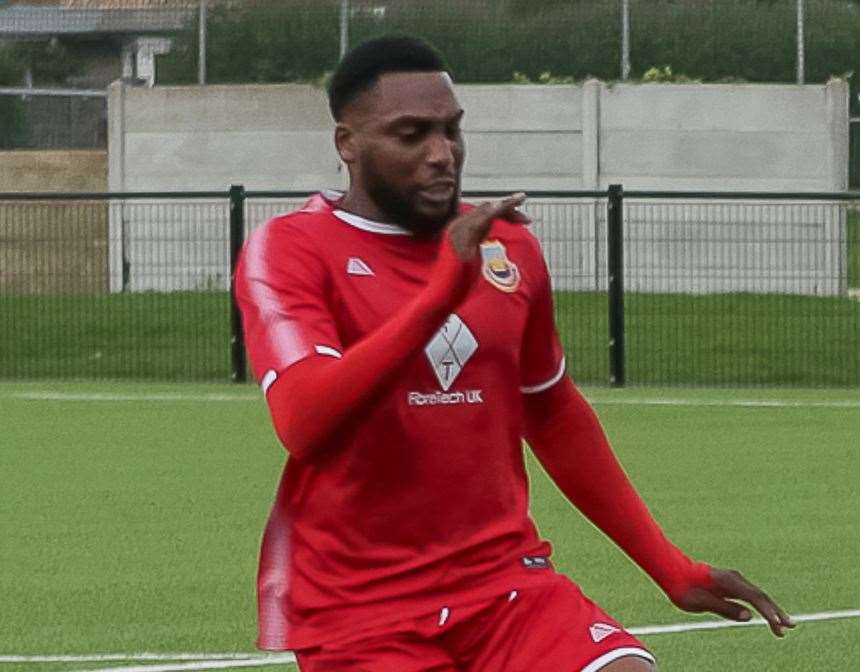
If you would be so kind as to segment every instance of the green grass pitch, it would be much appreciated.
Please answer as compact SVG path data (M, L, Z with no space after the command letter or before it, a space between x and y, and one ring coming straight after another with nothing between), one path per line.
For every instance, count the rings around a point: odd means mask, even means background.
M628 382L639 385L735 385L856 387L860 382L860 348L856 347L860 324L860 300L849 298L738 294L689 295L628 293L625 299ZM80 379L218 381L230 382L229 298L223 291L64 296L0 296L0 334L0 379ZM608 313L606 292L556 292L557 322L576 380L600 384L608 381Z
M274 438L259 392L247 385L62 384L43 382L0 384L0 655L24 655L153 652L251 652L255 633L254 582L259 538L285 456ZM860 608L857 560L860 555L860 390L683 390L590 388L585 391L595 405L628 472L671 537L694 556L718 564L738 567L796 614ZM763 626L644 637L667 672L743 670L793 672L852 669L860 652L860 618L803 624L783 641L772 638ZM675 610L628 560L568 506L532 460L533 512L544 535L554 542L556 563L611 613L630 626L680 622L697 619ZM139 663L0 663L0 672L53 672L141 664ZM33 399L42 393L108 395L96 400ZM790 402L777 407L725 405L740 399ZM687 405L648 405L639 402L670 398ZM283 666L242 669L290 669Z

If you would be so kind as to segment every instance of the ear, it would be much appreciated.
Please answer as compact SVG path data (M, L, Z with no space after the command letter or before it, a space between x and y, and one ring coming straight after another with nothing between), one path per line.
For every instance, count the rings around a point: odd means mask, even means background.
M334 138L335 146L342 161L348 165L354 163L357 157L356 136L354 130L348 123L342 122L337 122L335 129Z

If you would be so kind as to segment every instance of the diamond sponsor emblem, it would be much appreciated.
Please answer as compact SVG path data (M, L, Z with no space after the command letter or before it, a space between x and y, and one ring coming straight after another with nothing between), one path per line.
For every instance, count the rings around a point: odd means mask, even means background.
M436 334L425 347L425 353L443 391L447 391L459 375L466 363L478 348L478 344L474 336L465 323L456 314L452 314Z

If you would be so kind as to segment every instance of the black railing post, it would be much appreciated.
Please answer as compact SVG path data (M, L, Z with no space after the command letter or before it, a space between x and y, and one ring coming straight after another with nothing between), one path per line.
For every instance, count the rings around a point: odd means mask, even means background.
M244 209L246 196L244 187L240 185L231 185L229 192L230 232L230 264L231 350L231 378L233 382L241 383L246 381L246 357L243 328L239 309L235 295L235 273L240 253L244 243L245 231Z
M608 281L609 325L610 386L622 388L625 384L625 334L624 330L623 229L623 186L616 184L609 187L607 209Z

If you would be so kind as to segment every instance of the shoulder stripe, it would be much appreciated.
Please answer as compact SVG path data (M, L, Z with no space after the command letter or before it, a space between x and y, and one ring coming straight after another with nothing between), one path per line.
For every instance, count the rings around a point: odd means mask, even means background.
M532 394L541 392L551 387L561 380L566 370L566 361L565 357L562 357L559 368L555 375L546 382L530 386L521 386L520 391L525 394Z
M276 381L278 377L277 373L274 369L269 369L262 378L261 382L261 386L264 396L270 388Z
M266 324L266 328L260 331L260 338L264 340L268 351L274 357L269 363L272 368L280 370L308 355L309 349L302 334L295 326L292 321L284 316L280 298L274 288L272 280L274 273L270 263L269 241L272 232L271 221L259 229L250 237L244 251L244 271L242 281L246 289L259 321Z

